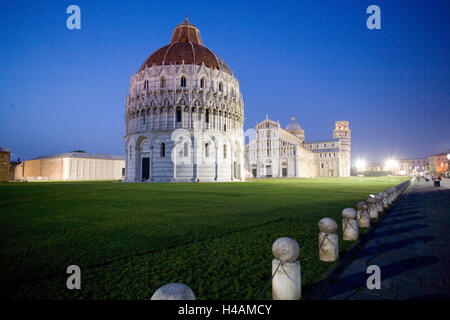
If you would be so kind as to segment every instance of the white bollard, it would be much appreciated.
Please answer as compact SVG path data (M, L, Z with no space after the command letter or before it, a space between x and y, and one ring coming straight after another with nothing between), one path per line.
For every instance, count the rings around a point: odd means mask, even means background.
M196 300L195 296L191 289L187 285L180 283L171 283L165 285L161 287L152 295L151 300Z
M378 217L378 210L377 201L375 198L371 197L366 200L366 201L368 205L369 214L371 219L377 219Z
M301 270L300 263L297 259L299 254L299 244L294 240L287 237L282 237L275 241L272 246L272 252L275 259L272 260L272 296L273 300L299 300L301 297Z
M369 214L367 203L363 201L361 201L357 203L357 217L358 223L360 228L369 228L370 226L370 212Z
M387 193L385 192L381 192L381 196L383 197L383 207L384 209L388 209L389 207L388 199L387 197Z
M386 190L387 196L388 194L388 200L390 206L394 201L394 195L393 191L395 191L391 188L390 188Z
M379 194L375 195L375 197L377 201L377 205L378 213L383 213L384 209L383 201L383 197Z
M336 222L330 218L324 218L319 221L319 231L320 229L319 238L319 257L321 261L330 262L336 261L339 257L339 250L338 235L336 234L338 226Z
M359 228L358 223L356 219L357 217L357 213L355 209L351 208L345 208L342 212L342 216L343 218L342 222L343 236L343 240L349 241L353 241L358 239L359 237Z

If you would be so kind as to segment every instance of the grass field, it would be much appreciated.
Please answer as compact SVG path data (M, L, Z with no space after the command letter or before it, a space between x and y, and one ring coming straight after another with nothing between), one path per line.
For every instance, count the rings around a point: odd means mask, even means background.
M324 217L332 217L340 223L342 208L355 206L356 202L367 198L370 193L375 193L406 180L399 177L367 178L355 178L259 180L243 183L157 184L132 184L100 182L9 183L0 185L0 275L2 298L21 299L149 299L156 289L169 282L181 282L191 286L198 299L256 299L271 274L271 245L278 237L287 236L296 240L300 246L303 292L307 291L330 270L332 264L320 262L317 253L318 221ZM73 264L80 266L82 290L67 290L66 285L66 268ZM354 243L340 241L341 252L349 249ZM263 298L271 299L270 286Z

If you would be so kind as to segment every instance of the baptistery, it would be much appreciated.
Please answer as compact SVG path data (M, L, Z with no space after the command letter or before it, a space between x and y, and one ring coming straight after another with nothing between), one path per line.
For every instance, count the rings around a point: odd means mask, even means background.
M186 18L173 31L169 43L151 54L136 73L132 75L126 100L125 119L126 128L125 139L126 167L125 182L186 182L239 181L244 180L243 135L244 107L238 81L223 60L203 44L199 29Z

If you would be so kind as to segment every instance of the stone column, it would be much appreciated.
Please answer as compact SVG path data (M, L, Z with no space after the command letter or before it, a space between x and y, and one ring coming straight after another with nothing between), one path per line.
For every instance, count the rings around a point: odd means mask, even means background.
M373 197L369 197L366 201L368 205L369 214L371 219L377 219L378 217L378 209L377 200Z
M152 295L151 300L196 300L195 296L191 289L187 285L180 283L171 283L165 285L160 288Z
M342 222L343 236L343 240L350 241L358 240L359 236L359 228L357 218L357 213L355 209L351 208L346 208L342 211L342 215L343 219Z
M384 209L390 208L389 207L389 203L388 196L386 192L382 192L381 194L383 198L383 205Z
M384 211L383 198L380 194L376 194L378 195L375 195L375 198L377 202L377 207L378 213L382 213Z
M299 246L297 242L290 238L284 237L276 240L272 246L272 251L274 258L272 261L272 296L274 300L299 300L301 297L301 270L300 263L297 259L299 254Z
M367 203L363 201L361 201L357 203L357 215L358 223L360 228L369 228L370 226L370 214L368 208Z
M339 255L338 235L336 233L338 227L336 221L330 218L324 218L319 221L319 231L320 229L319 238L319 257L321 261L330 262L336 261L338 259Z

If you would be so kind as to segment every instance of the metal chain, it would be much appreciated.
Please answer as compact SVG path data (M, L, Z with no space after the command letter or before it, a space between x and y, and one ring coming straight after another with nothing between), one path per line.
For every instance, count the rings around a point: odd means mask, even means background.
M257 299L258 300L260 300L268 288L269 285L273 279L279 268L279 267L284 263L280 261L280 262L276 268L270 279L266 282L266 284L263 289L260 293Z
M349 219L344 219L346 220L345 223L343 230L344 233L347 228L347 225L351 225L349 226L355 231L359 231L358 229L354 228L352 224L349 224Z
M335 243L331 240L328 238L328 234L325 234L325 235L320 245L319 246L319 251L320 251L323 245L325 240L328 240L331 244L335 245Z
M324 234L326 235L324 236L322 241L320 245L319 246L319 251L320 251L324 243L325 239L328 239L328 234Z

